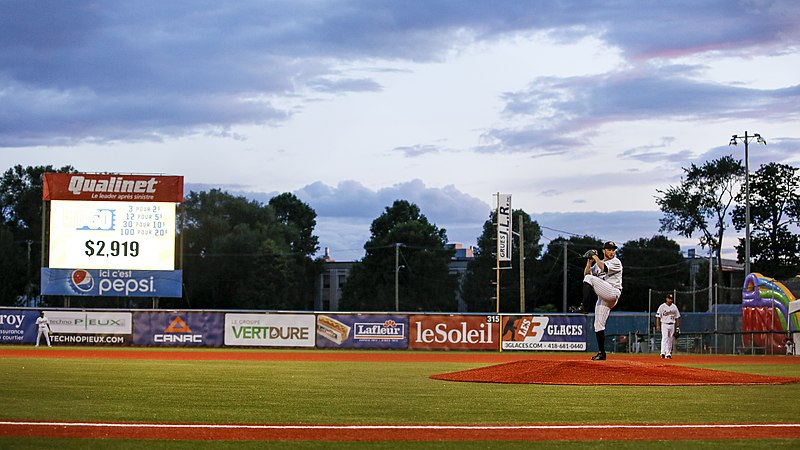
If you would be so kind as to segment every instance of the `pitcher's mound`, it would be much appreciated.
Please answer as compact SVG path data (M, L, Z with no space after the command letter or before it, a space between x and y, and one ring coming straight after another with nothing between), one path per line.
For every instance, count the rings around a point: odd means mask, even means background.
M457 372L433 375L433 379L449 381L519 384L582 385L727 385L750 384L783 384L800 382L800 378L765 376L677 366L668 364L628 361L535 360L531 359Z

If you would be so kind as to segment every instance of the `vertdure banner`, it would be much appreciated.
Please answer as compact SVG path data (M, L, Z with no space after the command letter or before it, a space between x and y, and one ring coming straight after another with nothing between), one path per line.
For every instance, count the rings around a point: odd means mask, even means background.
M277 347L315 347L315 328L316 322L314 314L279 314L265 313L261 314L229 313L225 315L224 328L224 342L226 346L254 346Z

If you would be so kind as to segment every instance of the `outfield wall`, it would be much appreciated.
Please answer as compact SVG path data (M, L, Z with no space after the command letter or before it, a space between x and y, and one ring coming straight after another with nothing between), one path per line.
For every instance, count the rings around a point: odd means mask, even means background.
M522 351L585 351L587 347L587 316L572 314L536 315L356 313L327 313L297 312L166 310L43 309L45 316L50 319L52 345L179 347L208 347L362 349ZM42 309L0 308L0 344L30 345L36 343L37 333L36 319Z

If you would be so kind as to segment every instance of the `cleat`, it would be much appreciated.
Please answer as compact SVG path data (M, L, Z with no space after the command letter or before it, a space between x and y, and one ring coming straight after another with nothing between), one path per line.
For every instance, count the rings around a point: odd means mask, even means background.
M667 355L666 358L668 359L672 359L671 355Z
M662 354L660 355L661 359L664 359L666 357L664 356L666 355Z
M580 305L576 307L575 306L569 307L569 312L575 313L588 314L588 313L583 306L584 305Z
M598 353L592 357L592 360L596 361L599 360L606 360L606 355L602 353Z

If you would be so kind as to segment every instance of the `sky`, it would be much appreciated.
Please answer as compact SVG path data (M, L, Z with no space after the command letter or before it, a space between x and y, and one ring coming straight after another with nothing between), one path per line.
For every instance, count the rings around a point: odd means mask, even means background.
M473 246L495 204L495 193L512 194L512 208L524 210L543 227L542 245L559 236L586 235L619 242L664 234L704 255L697 240L659 231L658 192L680 184L684 168L729 155L744 161L744 145L728 146L732 134L761 133L769 145L749 147L750 171L771 161L800 167L800 11L795 0L625 1L303 1L60 1L3 0L0 4L0 170L17 165L71 165L80 171L184 175L187 192L218 188L262 202L279 193L290 191L316 211L321 254L327 247L335 260L361 259L371 222L398 198L411 201L454 242ZM737 233L731 227L723 243L723 255L733 257Z

